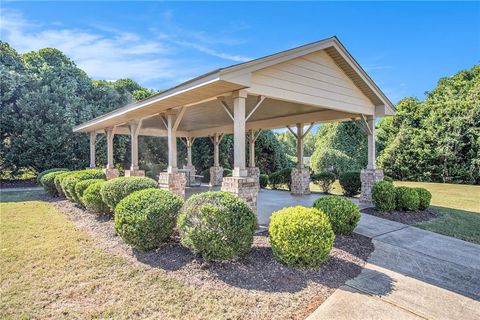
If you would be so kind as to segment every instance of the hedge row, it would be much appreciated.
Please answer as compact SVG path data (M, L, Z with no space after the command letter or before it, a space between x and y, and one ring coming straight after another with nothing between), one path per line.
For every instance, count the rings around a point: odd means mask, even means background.
M395 187L390 181L382 181L374 184L372 191L372 202L377 210L383 212L388 212L393 210L406 211L426 210L430 205L432 194L424 188L412 188L403 186Z

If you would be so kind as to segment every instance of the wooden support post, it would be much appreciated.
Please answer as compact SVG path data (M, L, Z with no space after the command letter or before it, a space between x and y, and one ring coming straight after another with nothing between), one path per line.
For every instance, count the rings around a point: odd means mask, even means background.
M368 116L367 119L367 123L369 131L368 136L368 162L367 169L376 169L376 160L375 139L375 117L373 116Z
M97 135L95 131L91 132L90 133L90 163L89 167L91 168L95 168L96 166L96 135Z
M245 90L238 90L232 94L233 99L234 131L234 168L232 176L239 177L246 177L247 173L245 159L245 117L246 113L245 108L247 93Z
M115 128L109 128L106 130L107 140L107 164L106 168L109 169L114 169L113 150L113 141L115 132Z
M139 169L138 160L138 135L140 130L141 124L141 120L140 122L134 121L129 124L130 133L131 141L131 165L130 170L137 170Z
M255 133L253 130L249 130L249 167L253 168L254 166L255 168Z
M297 168L301 169L304 168L304 162L303 157L304 153L303 138L304 137L303 132L303 127L304 127L303 123L297 123L296 128L297 126L297 131L296 135L297 141Z
M193 166L192 161L192 146L195 139L194 137L188 137L186 138L187 156L187 165L188 167L192 167Z
M173 173L177 172L177 152L176 137L176 133L174 129L174 115L172 114L168 114L167 117L167 129L168 151L168 167L167 172L169 173Z

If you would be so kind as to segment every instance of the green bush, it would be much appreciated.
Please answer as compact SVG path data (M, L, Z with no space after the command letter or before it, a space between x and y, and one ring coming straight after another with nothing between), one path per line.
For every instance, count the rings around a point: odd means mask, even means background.
M311 179L315 184L319 185L319 186L325 194L329 194L336 179L336 177L334 173L326 171L315 174L314 174Z
M151 178L145 177L120 177L108 181L104 184L101 191L101 195L103 200L109 207L112 212L114 212L116 205L124 198L128 195L136 191L144 189L153 188L157 188L157 182Z
M360 218L360 208L350 200L346 198L337 196L324 196L326 197L321 197L315 200L313 207L318 209L327 215L331 224L333 230L335 234L349 235L353 232Z
M272 189L276 189L280 186L283 185L287 185L288 189L291 190L291 168L287 168L273 173L269 176L269 181L272 187Z
M395 188L396 198L396 209L404 211L414 211L418 210L419 206L419 196L416 190L412 188L403 186Z
M261 188L266 188L268 186L269 180L269 176L266 174L260 174L259 179L259 183Z
M394 182L393 178L392 178L388 176L384 176L383 181L389 182L392 183Z
M107 182L103 180L100 180L90 185L89 185L83 193L82 202L86 209L94 213L101 214L107 214L111 213L110 209L105 202L104 202L100 193L102 186Z
M376 182L372 188L372 201L374 205L376 210L383 212L393 211L396 207L396 193L394 185L390 182L383 180L385 181Z
M223 177L231 177L232 175L232 170L228 168L224 168L223 173Z
M66 171L54 171L44 174L41 178L40 183L43 187L45 191L54 196L58 196L59 194L55 185L55 177L60 174L67 172L69 170L64 170Z
M299 206L285 208L273 213L270 219L269 230L271 244L274 256L276 260L288 266L297 267L305 267L312 268L317 267L328 259L329 254L332 248L335 237L332 227L326 214L315 208L307 208Z
M99 181L105 181L102 179L88 179L86 180L82 180L77 182L75 186L75 193L76 197L79 201L79 202L83 204L82 198L85 191L90 185Z
M182 244L192 250L195 254L199 254L206 260L226 260L236 258L244 255L249 252L253 241L253 236L256 226L256 216L247 204L239 198L228 192L207 192L191 196L185 203L181 211L177 221L177 226L179 230Z
M427 189L423 188L414 188L418 195L419 199L419 207L418 205L419 210L426 210L430 205L432 195Z
M65 177L61 183L62 188L66 197L71 201L78 203L80 203L80 199L77 195L75 191L75 187L77 183L84 180L95 179L105 179L105 175L102 170L94 169L89 169L87 170L82 170L73 172Z
M54 180L54 184L57 191L57 194L60 196L65 197L65 195L62 186L63 179L73 172L74 171L66 171L68 172L63 172L55 176Z
M156 248L169 239L174 230L177 215L183 203L183 200L169 191L155 188L151 188L134 192L122 199L115 208L115 229L125 242L135 248L143 251Z
M350 197L352 197L359 194L361 190L361 186L360 173L359 171L348 171L350 172L345 172L340 174L339 176L339 180L341 187L342 185L344 195Z
M49 169L41 172L37 175L36 181L37 179L37 184L39 184L43 186L42 179L43 176L49 173L55 172L59 172L61 171L65 172L70 170L67 168L51 168L53 169Z

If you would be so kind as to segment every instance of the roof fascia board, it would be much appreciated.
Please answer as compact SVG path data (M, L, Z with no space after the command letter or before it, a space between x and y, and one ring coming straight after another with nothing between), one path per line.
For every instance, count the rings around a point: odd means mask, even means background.
M74 127L73 132L87 131L88 127L95 126L102 122L125 114L166 99L185 92L220 80L218 70L217 72L211 73L188 82L172 88L154 96L117 109L102 116L98 117Z

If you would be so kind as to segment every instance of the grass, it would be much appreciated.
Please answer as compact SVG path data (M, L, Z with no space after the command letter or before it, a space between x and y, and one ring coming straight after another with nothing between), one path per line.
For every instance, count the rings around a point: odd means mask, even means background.
M97 248L88 234L79 230L50 204L39 199L42 192L1 192L0 214L1 222L0 227L1 249L0 266L0 319L34 318L40 319L53 318L169 318L220 318L241 318L245 311L256 307L257 300L254 295L249 295L240 290L225 291L191 287L167 275L166 271L134 264L120 257Z

